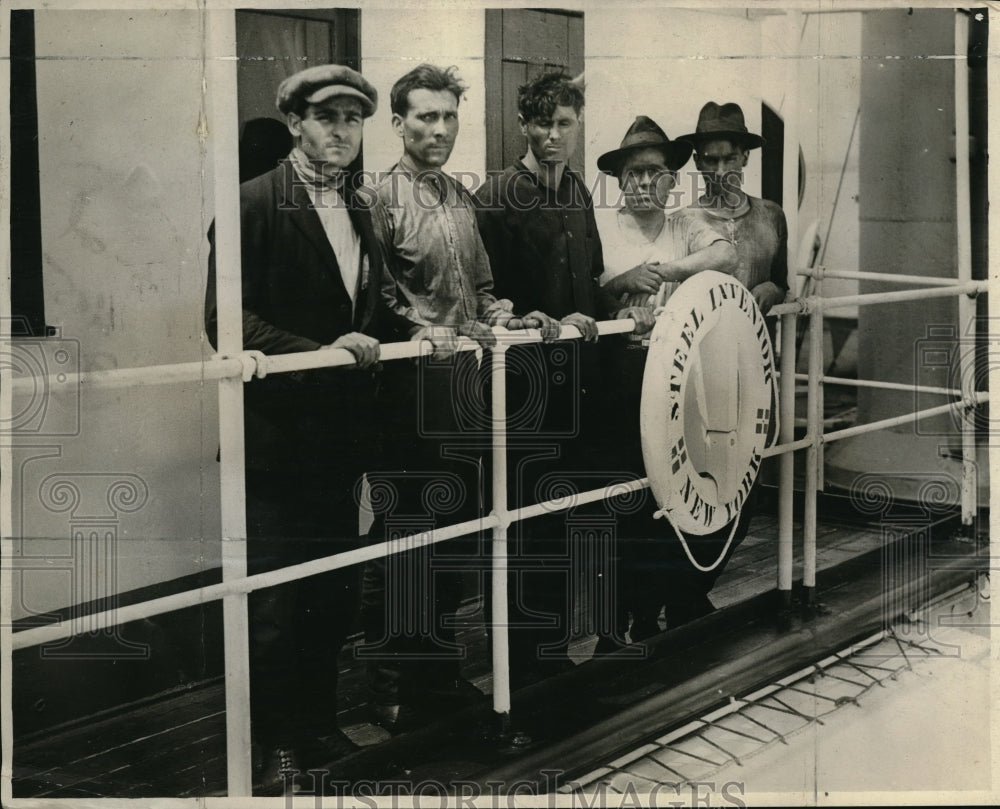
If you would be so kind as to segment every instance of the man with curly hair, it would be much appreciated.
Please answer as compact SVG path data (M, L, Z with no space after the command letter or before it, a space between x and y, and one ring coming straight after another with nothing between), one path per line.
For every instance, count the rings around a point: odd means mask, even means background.
M509 425L508 435L514 467L510 479L517 482L511 507L523 507L549 498L565 483L578 488L594 488L603 465L600 363L597 321L617 317L634 317L640 334L653 326L652 312L642 307L625 307L597 282L604 271L603 255L591 198L581 176L567 167L576 149L583 121L584 93L580 85L562 73L543 73L518 89L518 123L528 145L524 156L498 175L491 176L477 193L479 227L490 259L497 293L512 300L514 314L537 310L580 332L583 340L518 347L508 355L521 371L508 380L508 414L538 414ZM580 508L518 523L512 531L521 570L511 574L511 661L513 685L525 684L566 668L574 597L567 587L578 542L568 537L570 522L590 519Z

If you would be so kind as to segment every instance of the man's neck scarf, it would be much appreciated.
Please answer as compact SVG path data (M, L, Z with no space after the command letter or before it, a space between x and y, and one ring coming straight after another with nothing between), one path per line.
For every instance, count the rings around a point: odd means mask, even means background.
M342 192L346 171L341 169L332 175L325 174L317 169L317 164L310 160L308 156L299 148L295 147L291 151L289 158L300 180L317 191L324 192Z

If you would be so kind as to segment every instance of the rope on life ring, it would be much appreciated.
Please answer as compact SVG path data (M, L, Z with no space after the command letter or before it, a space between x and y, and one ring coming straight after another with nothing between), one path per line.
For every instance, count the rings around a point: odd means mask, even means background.
M712 572L718 567L726 556L734 538L739 522L742 510L737 513L733 520L733 525L726 543L717 559L709 566L702 565L695 559L682 533L668 511L659 508L653 515L654 519L666 519L674 531L683 548L688 559L695 568L702 572Z

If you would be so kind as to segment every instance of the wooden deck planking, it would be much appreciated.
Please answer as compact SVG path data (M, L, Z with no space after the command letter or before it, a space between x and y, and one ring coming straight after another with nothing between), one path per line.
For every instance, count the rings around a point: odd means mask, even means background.
M14 792L15 796L76 797L110 796L123 797L149 797L161 795L200 796L223 793L225 789L225 742L223 685L219 682L173 696L163 703L18 743L14 747ZM712 600L721 608L774 588L777 520L769 515L754 519L747 539L737 550L712 593ZM344 649L340 662L340 722L350 737L361 745L377 744L389 735L366 721L365 661L356 658L354 645ZM492 689L491 658L479 603L465 604L460 617L467 622L456 634L468 649L462 673L488 694ZM818 533L817 565L819 570L879 546L882 534L869 528L825 526ZM580 636L571 645L571 655L577 659L588 657L597 638ZM801 569L801 532L797 525L795 565ZM578 627L582 618L579 605L575 617Z

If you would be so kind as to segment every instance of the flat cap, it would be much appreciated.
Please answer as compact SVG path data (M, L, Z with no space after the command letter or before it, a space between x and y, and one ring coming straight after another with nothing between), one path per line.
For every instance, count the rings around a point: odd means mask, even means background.
M277 91L276 104L279 111L284 114L293 111L302 103L317 104L329 98L340 95L356 98L361 102L364 117L372 116L377 108L377 92L371 83L356 71L346 66L333 64L310 67L298 72L287 78L280 84Z

